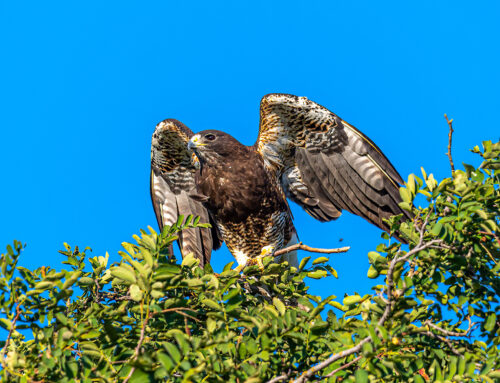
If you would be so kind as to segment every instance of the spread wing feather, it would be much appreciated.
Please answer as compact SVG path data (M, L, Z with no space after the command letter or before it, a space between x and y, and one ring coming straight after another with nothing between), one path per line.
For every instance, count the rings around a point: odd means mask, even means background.
M287 196L299 204L312 216L321 221L328 221L338 218L344 209L364 218L384 230L388 229L385 219L392 215L403 214L409 218L409 214L401 209L398 204L401 200L399 193L399 186L403 181L394 167L375 144L365 135L324 107L305 98L284 94L271 94L264 97L261 102L259 136L255 145L256 149L262 156L268 170L280 181Z
M199 216L201 223L213 223L206 208L199 202L192 199L189 195L195 187L195 175L197 171L196 167L192 160L192 155L187 146L189 139L193 134L191 130L177 120L169 119L157 124L152 140L151 167L151 197L155 213L160 229L164 226L174 224L180 215L186 216L190 215ZM210 261L211 251L220 247L221 240L216 228L212 224L212 229L204 228L195 228L184 230L179 234L179 245L183 255L193 252L195 256L199 259L201 267Z

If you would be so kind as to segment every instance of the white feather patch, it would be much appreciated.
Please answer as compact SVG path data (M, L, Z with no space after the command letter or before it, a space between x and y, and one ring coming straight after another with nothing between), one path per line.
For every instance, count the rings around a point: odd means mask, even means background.
M233 254L239 266L246 266L247 263L249 258L245 253L239 250L236 250Z

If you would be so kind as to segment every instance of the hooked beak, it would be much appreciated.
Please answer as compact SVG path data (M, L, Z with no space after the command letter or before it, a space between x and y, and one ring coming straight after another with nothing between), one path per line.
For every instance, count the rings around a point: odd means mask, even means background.
M203 146L207 145L201 143L201 136L198 134L196 134L192 136L188 143L188 149L191 150L192 150L197 147Z

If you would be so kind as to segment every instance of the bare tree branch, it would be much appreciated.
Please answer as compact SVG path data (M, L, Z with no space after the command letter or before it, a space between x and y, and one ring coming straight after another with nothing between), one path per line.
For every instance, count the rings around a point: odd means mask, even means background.
M474 321L474 323L470 321L468 329L463 332L454 332L446 330L434 324L429 320L428 320L424 322L424 325L427 325L432 328L438 331L447 336L460 337L467 337L473 328L476 323Z
M329 358L313 367L308 370L297 379L293 383L303 383L307 381L309 377L313 376L317 372L325 368L337 360L353 354L359 352L364 344L371 341L371 337L369 336L360 341L357 345L352 347L348 349L335 354L329 357Z
M456 349L453 344L448 338L441 336L437 335L430 331L426 331L422 333L422 334L426 335L432 338L441 340L442 342L446 343L452 352L454 354L458 356L463 357L463 355L459 352Z
M334 370L328 374L323 377L326 378L333 376L336 373L342 370L347 368L356 363L363 357L360 355L348 363L347 363L340 367Z
M453 161L451 152L452 144L452 135L454 131L452 125L453 119L449 120L447 114L444 114L444 116L447 122L449 127L448 142L448 150L447 154L450 164L452 172L453 173L455 169Z
M331 254L332 253L341 253L346 252L351 248L349 247L336 248L328 249L315 248L302 244L304 243L300 242L298 243L283 249L277 250L274 254L275 257L291 252L297 250L302 250L310 252L319 253Z

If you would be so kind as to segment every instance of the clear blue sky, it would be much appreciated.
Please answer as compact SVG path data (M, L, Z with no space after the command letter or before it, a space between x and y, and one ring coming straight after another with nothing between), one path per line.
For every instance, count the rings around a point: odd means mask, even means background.
M131 235L148 226L157 227L149 195L150 139L156 123L166 118L180 119L195 132L206 129L222 129L246 144L253 144L257 136L259 99L269 92L285 92L307 97L322 104L364 132L380 146L406 180L408 173L420 173L420 165L440 179L449 175L449 165L445 155L448 129L442 114L446 113L455 120L454 153L456 163L476 161L468 149L486 139L497 140L500 99L500 3L496 1L467 2L463 1L374 2L370 1L160 1L0 1L0 34L2 41L0 68L0 164L2 180L0 191L0 247L16 238L28 244L21 261L25 267L49 266L60 268L62 242L94 248L94 256L108 251L116 261L121 241L131 241ZM352 246L350 253L332 257L331 263L339 272L340 279L314 284L313 292L323 295L369 291L367 252L379 244L380 231L359 218L346 214L334 223L320 224L292 205L300 238L309 245L320 247ZM225 249L213 254L214 269L219 270L232 258Z

